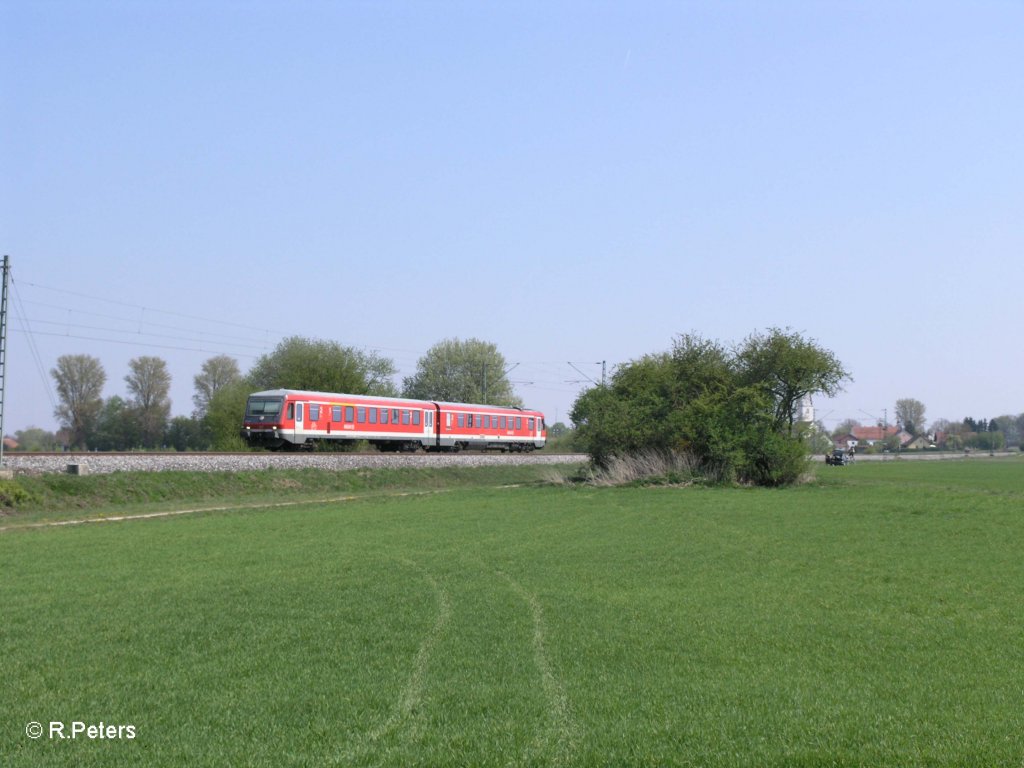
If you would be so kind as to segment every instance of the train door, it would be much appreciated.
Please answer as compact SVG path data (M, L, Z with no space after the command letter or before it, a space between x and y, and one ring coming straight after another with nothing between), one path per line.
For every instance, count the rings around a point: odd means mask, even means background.
M304 429L304 419L305 403L301 402L295 403L295 425L293 442L298 443L304 443L304 438L300 434Z

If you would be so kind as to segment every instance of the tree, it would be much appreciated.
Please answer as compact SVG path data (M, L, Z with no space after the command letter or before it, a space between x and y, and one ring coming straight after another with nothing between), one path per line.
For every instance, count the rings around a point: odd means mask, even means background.
M198 450L206 450L210 443L209 436L205 430L203 421L194 417L178 416L171 419L166 432L167 443L177 451Z
M740 380L744 385L763 387L773 401L775 425L780 428L785 425L792 432L798 403L803 397L818 393L830 396L837 394L850 376L832 352L788 329L771 328L765 333L754 333L745 340L736 354L736 363Z
M219 355L206 360L202 366L201 373L194 377L195 393L193 397L195 408L194 415L196 419L201 419L205 416L212 398L220 389L241 379L241 374L237 363L234 358L227 355Z
M17 450L22 451L50 451L59 450L60 444L56 435L37 427L29 427L24 430L19 430L15 432L14 437L18 444Z
M522 401L515 395L507 374L508 367L504 357L494 344L476 339L461 340L454 338L437 343L417 362L416 374L403 380L403 395L412 398L456 402L522 406Z
M994 420L997 426L997 431L1002 432L1007 446L1019 446L1021 439L1020 425L1021 421L1020 417L1007 414L998 417Z
M139 446L142 442L140 425L135 408L122 397L115 395L105 401L98 417L92 446L98 450L126 450Z
M142 356L129 361L130 373L124 377L131 395L131 405L138 422L142 446L149 448L156 447L162 441L170 413L171 403L169 396L171 377L165 361L160 358L151 356Z
M386 396L398 394L391 378L397 372L393 362L374 353L343 346L335 342L295 337L289 337L281 342L274 351L258 359L246 378L254 390L285 388L349 394L370 394ZM243 416L239 413L239 424Z
M896 400L895 411L897 422L909 433L916 436L923 433L925 426L925 406L921 401L911 398L905 398Z
M103 404L102 390L107 378L101 363L97 358L87 355L65 355L58 358L56 367L50 371L56 383L59 404L53 413L68 433L71 445L74 449L87 447L96 425L96 421Z
M838 424L831 434L834 436L839 436L852 433L854 428L862 426L861 424L857 419L848 418Z
M218 389L212 398L203 421L204 430L214 450L245 450L247 445L240 436L240 432L248 395L256 389L246 378Z

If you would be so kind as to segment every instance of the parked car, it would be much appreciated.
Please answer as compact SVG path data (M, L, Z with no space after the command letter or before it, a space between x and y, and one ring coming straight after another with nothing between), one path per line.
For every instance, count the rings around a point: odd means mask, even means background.
M836 466L844 466L853 461L852 452L844 449L835 449L829 454L827 454L825 458L826 464Z

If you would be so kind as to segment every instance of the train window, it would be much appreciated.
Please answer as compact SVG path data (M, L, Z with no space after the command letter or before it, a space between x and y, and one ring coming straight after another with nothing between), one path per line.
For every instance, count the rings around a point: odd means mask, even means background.
M399 409L392 409L392 424L399 424L400 416Z
M294 403L289 403L287 409L287 419L291 420L294 419L295 405Z
M429 427L433 426L433 412L427 411L425 415L425 425Z
M501 430L507 429L507 417L505 416L501 416L500 419L500 429L503 429Z
M370 424L376 424L377 420L378 410L375 408L370 408L368 411L368 418Z
M311 404L309 407L309 418L311 421L315 421L319 420L320 416L320 405Z
M356 411L358 423L366 423L366 408L363 406L359 406Z
M522 428L522 417L515 417L515 429L517 430L521 430Z
M278 416L281 412L283 401L281 398L268 399L262 398L250 397L247 403L247 417L270 416Z
M420 425L421 419L421 412L416 410L412 411L412 421L413 425Z
M345 421L350 423L354 421L354 406L345 406Z
M457 426L461 428L465 426L465 415L461 413L457 415ZM291 418L291 415L288 416Z
M342 410L341 406L333 406L331 420L334 422L341 422L342 416Z
M535 429L535 419L533 418L529 418L528 421L528 430L532 433Z
M389 410L383 407L380 411L380 424L388 424L389 422L388 415L389 417Z
M450 429L452 425L452 414L447 412L446 417L446 427Z

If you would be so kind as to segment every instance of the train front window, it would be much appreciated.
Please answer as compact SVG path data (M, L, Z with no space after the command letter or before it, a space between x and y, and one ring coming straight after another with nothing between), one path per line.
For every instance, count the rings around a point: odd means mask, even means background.
M273 420L280 415L283 405L283 398L261 398L253 397L248 400L246 413L246 417L253 420Z

